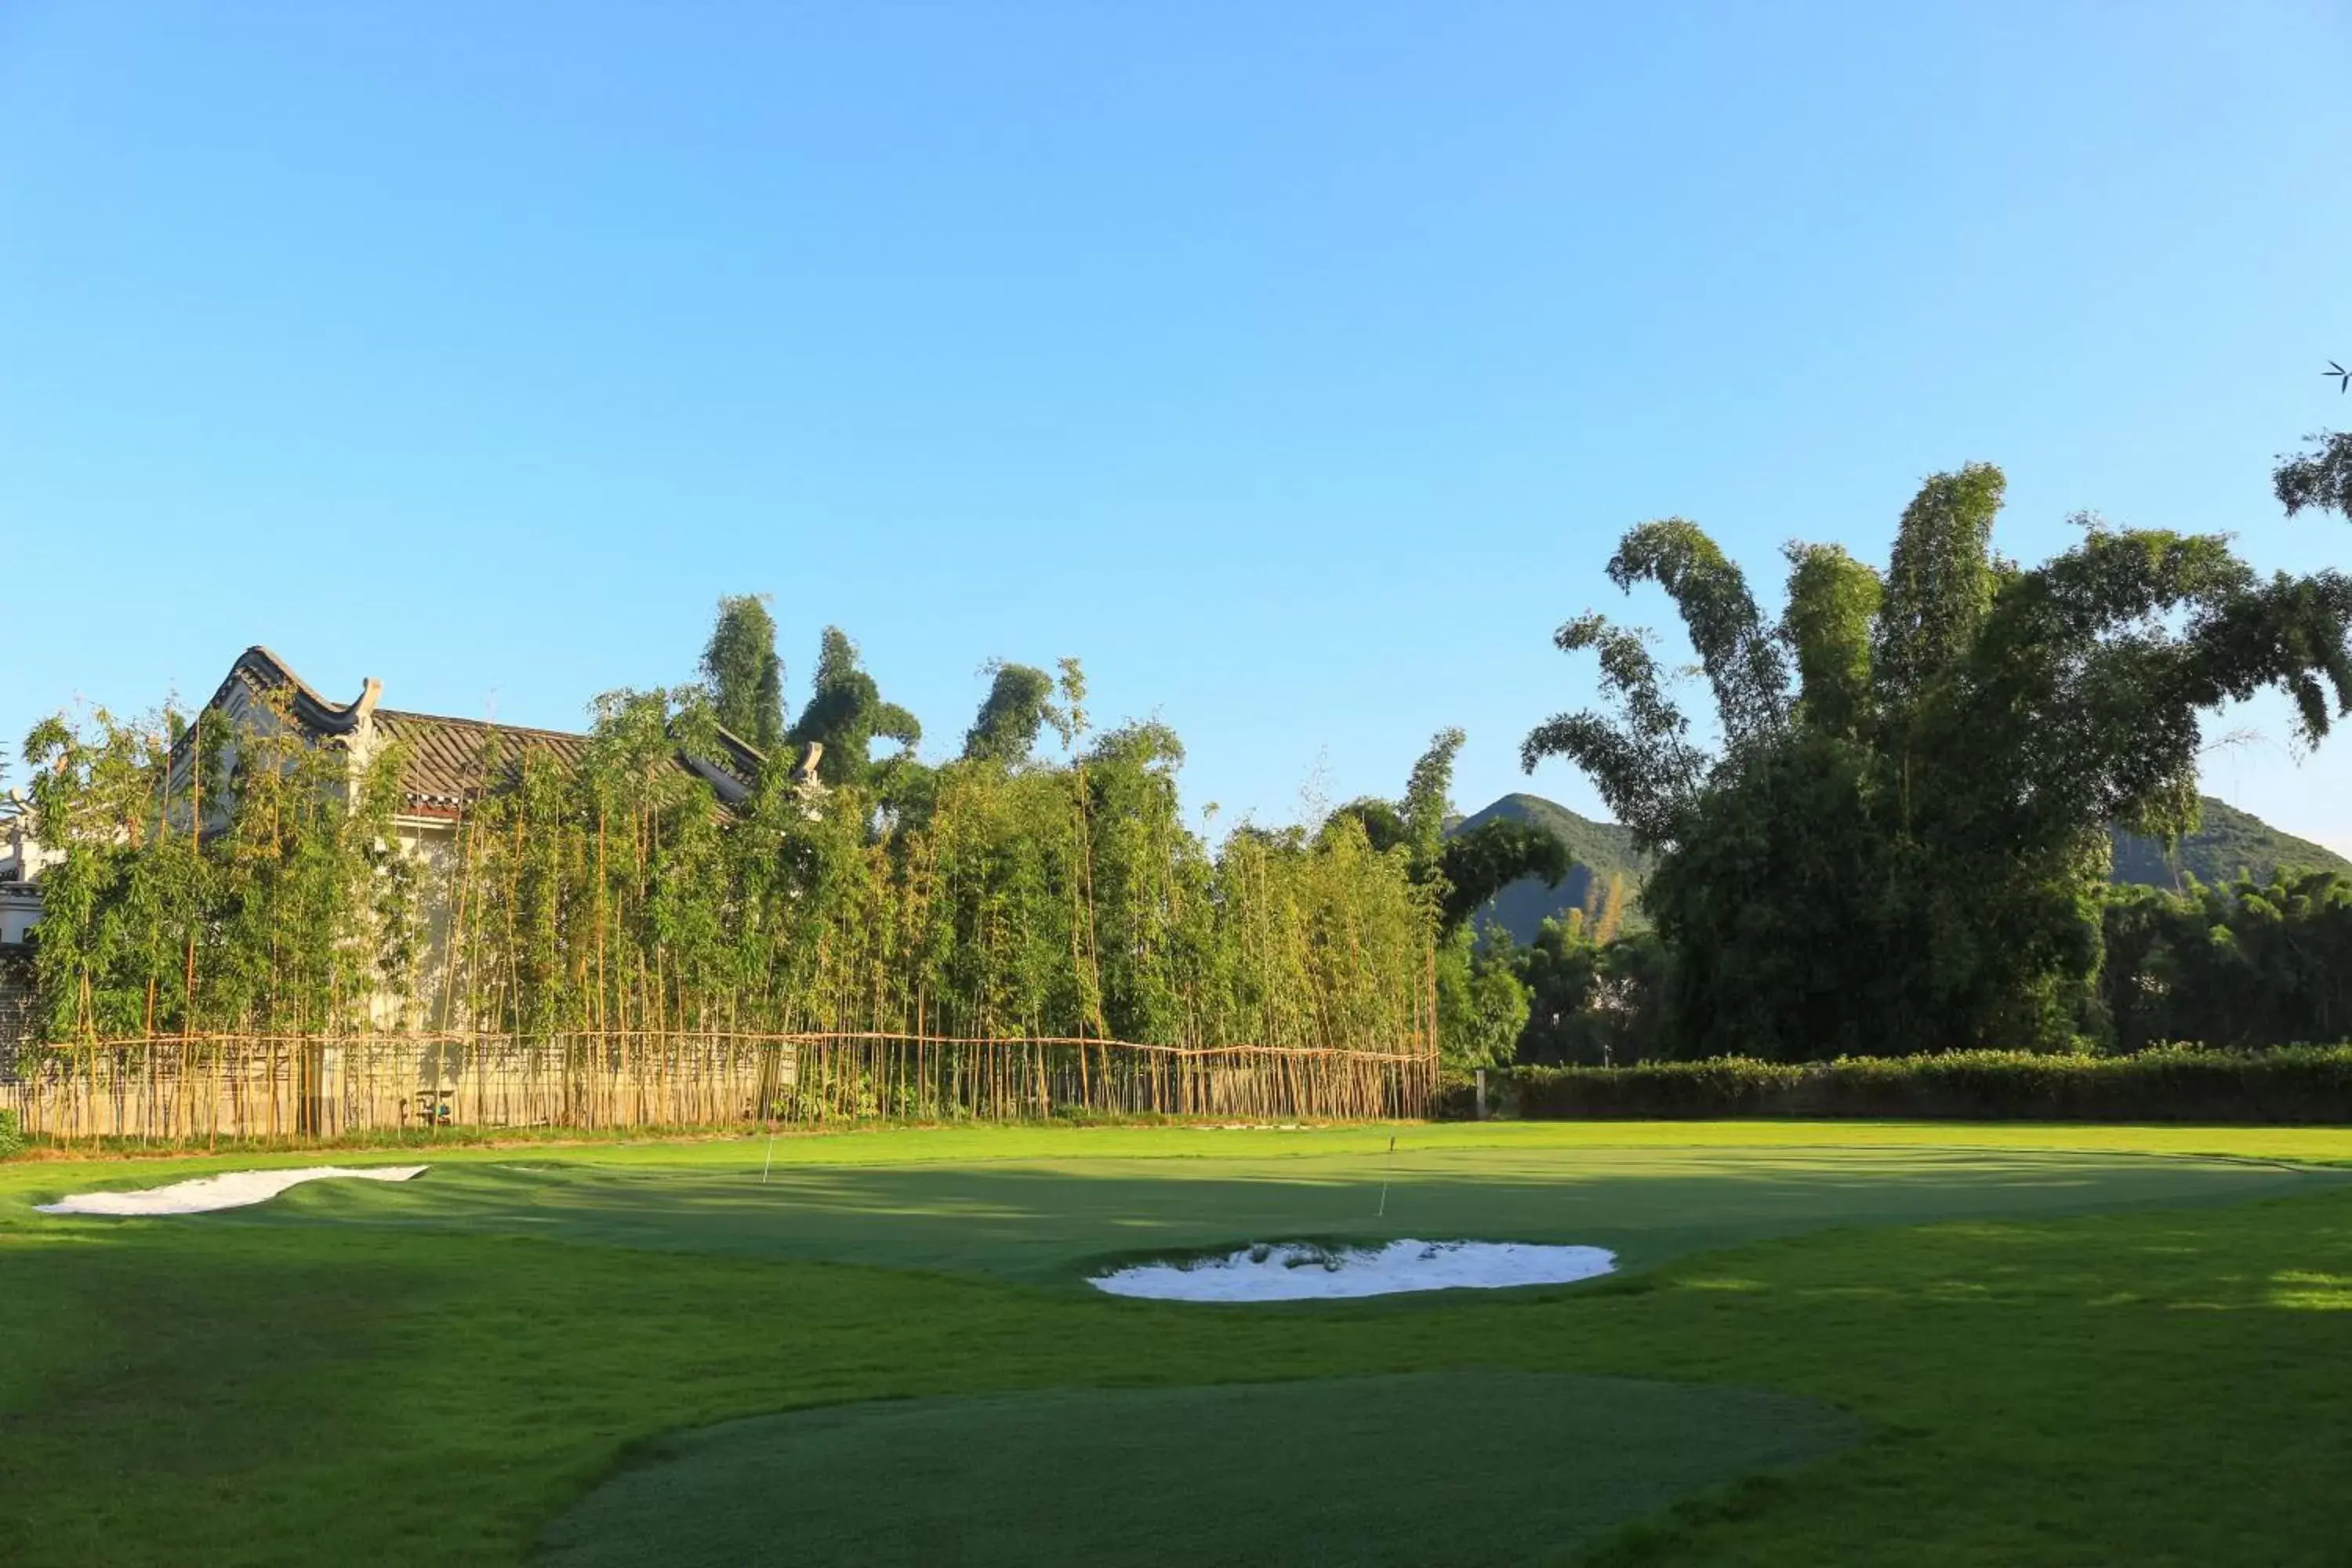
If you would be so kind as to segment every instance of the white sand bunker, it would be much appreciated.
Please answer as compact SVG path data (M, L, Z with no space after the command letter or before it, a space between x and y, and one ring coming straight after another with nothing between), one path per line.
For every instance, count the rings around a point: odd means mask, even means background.
M1328 1247L1307 1243L1258 1244L1223 1257L1128 1267L1089 1279L1097 1289L1116 1295L1192 1301L1253 1301L1363 1297L1392 1293L1463 1288L1491 1289L1574 1281L1609 1273L1615 1268L1614 1253L1594 1247L1465 1241L1431 1242L1403 1238L1378 1247Z
M296 1185L322 1179L356 1179L388 1182L405 1181L422 1173L428 1167L417 1165L351 1168L331 1166L239 1172L188 1180L150 1189L76 1194L51 1205L37 1205L38 1212L55 1215L134 1216L184 1215L215 1211L260 1204Z

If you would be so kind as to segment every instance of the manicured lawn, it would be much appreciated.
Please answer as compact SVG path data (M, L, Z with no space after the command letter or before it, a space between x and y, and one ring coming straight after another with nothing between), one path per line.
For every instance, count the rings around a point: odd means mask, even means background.
M1696 1492L1827 1455L1854 1439L1859 1423L1815 1402L1751 1391L1489 1370L1169 1389L1056 1390L976 1398L882 1401L824 1407L721 1425L661 1442L557 1521L548 1536L551 1568L620 1568L656 1561L679 1568L752 1563L791 1542L799 1560L919 1568L943 1562L1015 1568L1038 1562L1106 1564L1333 1563L1371 1564L1539 1562ZM1538 1455L1576 1457L1498 1498L1497 1481L1530 1476Z
M1389 1129L1285 1133L1144 1130L916 1132L781 1140L764 1187L758 1142L448 1152L415 1184L314 1186L243 1215L107 1223L33 1215L32 1198L279 1159L0 1166L0 1558L28 1563L522 1563L546 1537L556 1562L741 1561L746 1530L785 1562L855 1561L900 1506L907 1534L961 1518L1030 1522L1006 1561L1104 1562L1104 1541L1221 1542L1289 1538L1293 1561L1394 1508L1402 1473L1421 1479L1465 1561L1545 1560L1633 1513L1653 1518L1598 1547L1604 1558L1683 1562L2330 1563L2352 1536L2352 1191L2344 1173L2276 1162L2352 1162L2352 1135L2323 1130L1672 1125L1401 1128L1387 1221L1371 1217ZM1074 1281L1091 1259L1283 1235L1467 1235L1617 1246L1637 1271L1593 1285L1318 1306L1200 1308L1099 1298ZM1667 1499L1835 1444L1861 1438L1802 1468L1660 1514ZM1684 1388L1421 1375L1474 1370L1673 1382ZM709 1423L886 1396L920 1403L767 1419L696 1436ZM792 1480L812 1471L859 1478L847 1513ZM1236 1533L1274 1496L1296 1506Z

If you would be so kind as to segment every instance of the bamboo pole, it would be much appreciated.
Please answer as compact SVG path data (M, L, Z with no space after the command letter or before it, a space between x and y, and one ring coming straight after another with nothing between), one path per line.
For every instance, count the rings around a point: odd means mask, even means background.
M530 1037L479 1030L433 1035L173 1035L91 1041L30 1065L33 1083L16 1093L31 1131L62 1136L156 1136L171 1129L158 1113L162 1097L142 1092L149 1051L185 1046L202 1072L208 1138L282 1132L286 1095L314 1092L295 1064L333 1049L343 1064L330 1111L302 1129L312 1139L404 1121L404 1083L439 1083L442 1053L466 1047L473 1069L456 1120L468 1125L635 1126L772 1122L774 1097L791 1062L793 1117L898 1119L938 1113L992 1121L1050 1115L1057 1096L1075 1093L1083 1056L1107 1062L1088 1106L1105 1111L1171 1107L1183 1115L1341 1119L1423 1109L1434 1087L1433 1063L1423 1050L1376 1051L1339 1046L1280 1047L1244 1044L1185 1047L1071 1037L948 1037L881 1031L807 1031L786 1034L677 1029L614 1031L590 1068L586 1093L570 1094L558 1069L589 1060L571 1034ZM935 1061L961 1065L932 1097L874 1093ZM268 1129L241 1106L243 1084L269 1084ZM225 1089L237 1103L221 1114Z

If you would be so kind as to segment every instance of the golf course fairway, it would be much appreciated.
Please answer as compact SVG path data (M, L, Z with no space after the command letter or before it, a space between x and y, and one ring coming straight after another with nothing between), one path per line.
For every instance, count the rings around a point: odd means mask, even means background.
M2331 1130L1751 1123L1625 1123L1265 1130L1149 1128L916 1130L789 1138L339 1151L334 1164L426 1163L413 1183L311 1183L250 1209L136 1220L43 1215L34 1205L231 1170L320 1162L316 1154L13 1162L0 1177L0 1557L26 1563L919 1562L1116 1561L2329 1563L2352 1531L2342 1474L2352 1430L2352 1134ZM1621 1272L1580 1284L1262 1306L1122 1300L1084 1287L1108 1263L1292 1238L1373 1243L1403 1236L1598 1245L1618 1253Z

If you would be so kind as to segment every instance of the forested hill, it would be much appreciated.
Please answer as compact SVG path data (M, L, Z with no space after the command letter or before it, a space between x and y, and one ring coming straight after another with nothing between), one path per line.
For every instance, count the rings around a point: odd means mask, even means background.
M1593 821L1542 797L1515 792L1455 824L1457 834L1499 818L1524 821L1549 829L1566 845L1577 865L1559 888L1548 888L1533 878L1507 885L1489 906L1489 916L1524 943L1532 941L1542 920L1569 909L1599 910L1612 879L1622 876L1627 898L1620 917L1641 923L1632 900L1649 868L1649 859L1633 848L1630 830L1619 824ZM2169 858L2160 842L2117 829L2115 834L2114 877L2116 881L2175 889L2185 872L2205 885L2228 884L2243 871L2264 882L2278 869L2332 870L2352 878L2352 862L2325 847L2275 829L2260 819L2212 797L2201 797L2202 826L2182 840Z
M2163 843L2120 830L2115 832L2114 877L2116 881L2170 889L2180 886L2183 872L2205 885L2228 884L2244 871L2265 883L2275 869L2330 870L2352 877L2352 861L2320 846L2275 829L2256 817L2210 796L2200 798L2202 825L2197 833L2184 837L2168 857Z
M1612 881L1622 878L1622 918L1639 919L1631 903L1648 870L1649 859L1634 848L1630 829L1619 824L1593 821L1542 797L1514 792L1455 824L1453 832L1469 831L1496 819L1517 819L1549 830L1566 846L1576 866L1557 888L1547 888L1538 879L1527 878L1506 886L1490 904L1485 917L1501 925L1521 942L1532 942L1542 921L1569 908L1600 911Z

